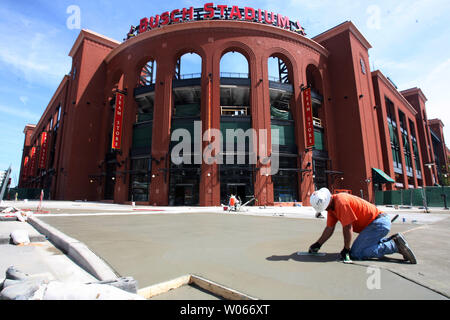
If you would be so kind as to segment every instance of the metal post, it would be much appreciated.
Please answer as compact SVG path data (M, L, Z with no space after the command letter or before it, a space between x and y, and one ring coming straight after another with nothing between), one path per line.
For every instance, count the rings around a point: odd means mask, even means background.
M423 205L425 209L426 214L427 213L431 212L428 210L426 196L425 187L423 187L421 192L422 194L423 201Z
M441 197L443 198L444 204L444 210L449 210L448 206L447 205L447 197L445 193L445 188L442 182L442 192Z

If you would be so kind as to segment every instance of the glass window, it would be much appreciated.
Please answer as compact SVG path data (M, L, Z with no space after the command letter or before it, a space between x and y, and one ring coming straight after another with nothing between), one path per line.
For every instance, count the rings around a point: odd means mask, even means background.
M130 177L130 201L148 201L150 178L149 180L151 170L150 165L150 158L143 158L139 159L131 159L131 165L132 171Z

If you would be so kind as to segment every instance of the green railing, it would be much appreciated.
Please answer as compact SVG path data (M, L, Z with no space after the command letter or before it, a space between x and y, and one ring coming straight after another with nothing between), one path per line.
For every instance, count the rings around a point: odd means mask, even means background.
M390 191L376 191L375 196L375 201L377 205L394 205L417 206L440 207L445 208L444 198L444 194L447 201L447 208L450 204L450 187L426 187L423 189L414 189Z

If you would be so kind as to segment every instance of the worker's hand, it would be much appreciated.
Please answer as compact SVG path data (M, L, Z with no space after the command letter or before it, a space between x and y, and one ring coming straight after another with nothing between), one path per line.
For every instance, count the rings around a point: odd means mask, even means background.
M319 243L318 242L314 243L314 244L310 246L309 253L318 253L322 245Z
M350 254L350 250L346 248L344 248L341 252L340 254L342 259L346 260L345 259L347 254Z

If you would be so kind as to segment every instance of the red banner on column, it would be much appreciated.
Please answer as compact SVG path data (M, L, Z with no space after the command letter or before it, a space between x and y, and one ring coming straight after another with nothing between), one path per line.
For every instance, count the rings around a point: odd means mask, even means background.
M36 147L33 147L31 150L31 156L30 167L29 176L30 176L34 177L36 174Z
M314 147L315 143L314 131L313 116L312 107L311 94L311 90L310 88L303 90L303 99L305 114L305 133L307 141L306 144L306 148Z
M48 134L47 132L43 132L41 138L41 145L39 161L39 169L46 169L47 160L48 148Z
M29 158L27 155L24 160L24 163L22 171L22 181L26 181L28 176L28 170Z
M116 93L116 101L115 112L113 128L112 145L112 149L121 149L122 127L123 118L124 104L124 95L120 93Z

